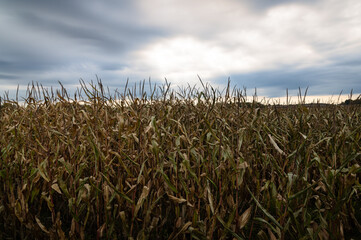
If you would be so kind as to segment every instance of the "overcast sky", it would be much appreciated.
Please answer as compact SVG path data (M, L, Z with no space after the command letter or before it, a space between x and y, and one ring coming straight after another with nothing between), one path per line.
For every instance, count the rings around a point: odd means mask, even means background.
M258 94L269 97L283 97L287 88L291 91L309 86L309 95L323 95L338 94L342 90L348 94L352 88L356 94L361 92L361 1L357 0L227 0L131 0L127 1L65 0L1 0L0 5L0 90L15 90L17 85L25 86L33 80L47 86L58 86L58 79L69 88L78 87L80 77L86 81L94 80L97 74L102 80L104 84L112 88L122 88L127 78L133 83L150 77L153 82L163 82L166 77L174 86L185 84L199 84L197 75L214 86L224 86L229 76L232 84L250 89L257 88Z

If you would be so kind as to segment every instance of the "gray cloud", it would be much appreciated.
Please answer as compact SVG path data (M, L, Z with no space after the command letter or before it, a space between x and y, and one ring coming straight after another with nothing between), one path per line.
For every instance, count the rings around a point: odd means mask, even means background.
M3 74L0 74L0 82L2 78L3 79L7 79L10 80L17 79L17 77L15 76Z
M361 92L361 78L360 65L353 66L347 64L347 68L339 66L345 63L336 63L321 67L311 67L297 70L288 68L277 69L270 71L259 71L255 73L239 74L235 74L231 76L232 83L240 87L244 86L251 91L255 88L263 89L262 92L267 94L268 97L278 97L284 95L288 88L290 92L297 93L299 88L303 89L309 88L308 93L311 95L338 94L342 91L344 93L349 93L352 88L354 92L359 93ZM217 81L219 83L224 82L224 78L219 77Z
M105 35L104 32L100 33L90 24L89 25L77 26L72 23L65 22L60 19L53 19L40 16L33 14L24 14L21 18L22 21L33 28L33 29L37 28L37 30L44 31L44 35L50 36L55 33L55 37L57 36L78 40L82 43L96 46L104 50L109 51L115 51L123 49L125 44L119 41L113 36ZM129 34L129 32L126 33Z
M136 49L154 38L164 35L161 30L153 28L142 22L132 1L109 1L105 4L94 1L49 1L38 0L34 1L1 1L0 6L0 30L5 33L0 40L0 80L3 85L19 84L24 85L31 81L39 81L48 85L56 84L59 79L66 85L77 84L78 78L94 78L96 74L103 75L118 81L118 74L109 74L109 72L122 71L127 66L130 59L129 55Z
M276 6L287 4L296 4L294 3L301 4L315 4L321 1L315 0L272 0L268 1L260 0L246 0L244 2L253 9L259 11L263 11Z

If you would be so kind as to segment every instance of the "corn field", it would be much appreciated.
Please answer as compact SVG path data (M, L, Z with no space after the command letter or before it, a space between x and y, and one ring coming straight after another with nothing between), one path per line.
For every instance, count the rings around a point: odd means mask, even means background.
M24 103L4 97L0 102L0 239L358 239L361 233L361 105L346 105L308 106L302 103L280 106L246 102L246 91L228 86L223 92L202 82L199 88L189 86L175 90L167 82L160 86L141 83L113 93L106 91L100 81L89 83L80 82L82 87L71 97L64 87L54 91L35 84L29 86Z

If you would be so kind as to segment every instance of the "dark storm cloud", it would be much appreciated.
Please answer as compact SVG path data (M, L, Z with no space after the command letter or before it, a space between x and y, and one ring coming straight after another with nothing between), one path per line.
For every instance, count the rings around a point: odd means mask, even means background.
M105 50L110 50L114 51L121 50L125 44L119 41L115 38L103 33L99 33L91 24L87 25L77 26L71 23L64 22L58 19L47 18L34 14L25 14L20 18L23 22L30 26L35 30L46 31L48 35L55 34L62 37L78 40L87 44L94 45Z
M160 30L154 29L139 21L139 17L132 1L109 1L105 4L95 1L47 1L43 0L27 1L0 1L0 13L5 21L0 22L0 30L5 33L0 39L0 52L2 60L0 60L0 73L4 76L13 76L4 78L9 80L19 78L23 84L38 77L51 82L52 76L43 77L42 72L61 71L71 67L76 79L81 72L89 71L94 75L100 73L93 71L100 70L112 71L122 70L129 59L126 59L128 53L148 42L153 38L163 34ZM73 81L54 74L54 81L61 80L66 82ZM90 64L93 68L87 70L84 65Z
M96 5L100 2L93 0L79 0L75 1L71 0L54 1L50 0L34 0L30 1L26 0L19 0L15 1L11 0L5 0L0 3L7 11L10 11L14 14L20 16L27 13L34 13L39 15L43 15L45 14L50 15L56 18L64 19L68 18L74 20L87 20L104 21L104 14L107 14L101 11L104 10L100 8L102 4ZM110 8L117 9L118 13L130 18L134 12L133 5L133 1L120 1L108 0L107 3Z
M79 16L67 18L61 17L55 17L51 15L42 15L38 13L27 13L18 17L22 22L36 31L42 31L49 35L54 34L54 37L60 36L61 37L77 40L81 43L92 45L107 52L123 52L128 51L139 44L141 44L152 36L162 33L159 31L151 30L145 26L140 26L135 23L123 22L122 21L118 22L111 19L101 19L97 16L87 16L85 15L79 18Z

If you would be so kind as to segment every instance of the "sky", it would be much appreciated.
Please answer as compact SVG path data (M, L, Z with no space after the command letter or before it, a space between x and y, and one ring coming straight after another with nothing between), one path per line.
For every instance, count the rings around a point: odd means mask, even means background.
M61 1L49 0L1 0L0 5L0 96L5 90L14 93L18 85L23 90L30 82L37 82L46 87L57 87L60 80L67 89L74 89L79 86L79 79L89 82L99 76L106 87L122 89L128 77L130 84L149 79L154 83L163 84L165 77L173 86L200 85L197 75L204 81L215 87L224 88L229 77L232 85L252 91L256 88L258 95L268 97L284 97L287 88L290 94L296 94L300 87L303 91L308 87L309 96L327 96L350 92L352 88L355 94L361 93L361 1L357 0L184 0L130 0L126 1L112 0L101 1L93 0L65 0Z

